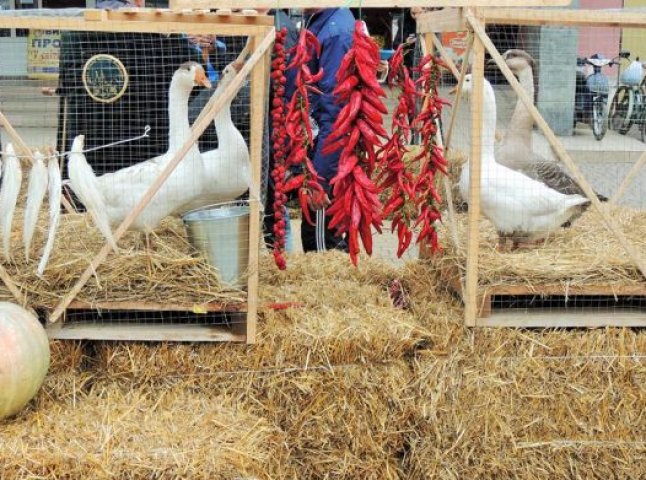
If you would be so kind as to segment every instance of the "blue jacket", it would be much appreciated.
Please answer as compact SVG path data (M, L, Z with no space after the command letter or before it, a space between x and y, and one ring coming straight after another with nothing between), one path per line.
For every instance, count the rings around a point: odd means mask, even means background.
M336 119L343 105L336 102L332 93L336 85L336 75L343 57L352 46L355 19L348 8L332 8L313 15L308 28L316 35L321 45L321 53L320 58L314 60L310 67L313 73L318 72L320 68L324 68L324 74L318 85L322 95L312 95L311 100L312 104L311 109L312 116L318 124L319 132L312 157L315 168L327 183L335 176L338 169L340 151L329 155L322 155L321 150L327 136L331 133L332 125Z

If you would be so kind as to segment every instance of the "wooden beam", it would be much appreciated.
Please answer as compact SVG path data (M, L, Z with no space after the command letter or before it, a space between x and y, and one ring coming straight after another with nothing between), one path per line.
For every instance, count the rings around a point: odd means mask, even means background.
M293 8L322 8L345 7L380 8L438 7L528 7L569 6L572 0L358 0L354 1L342 0L291 0L286 6ZM170 9L177 10L190 8L205 9L230 8L235 9L245 8L249 9L270 8L277 8L276 0L170 0Z
M540 26L544 25L565 26L626 27L646 27L646 15L643 11L626 9L599 10L553 9L511 8L507 9L483 8L482 13L486 22L492 24L527 25Z
M11 140L12 144L13 145L18 156L27 157L31 160L32 156L32 151L23 140L22 138L13 127L5 115L0 111L0 127L3 127L6 131Z
M175 303L171 304L145 301L133 301L107 302L103 301L95 302L79 301L71 301L66 310L95 310L99 311L103 310L108 311L167 311L192 312L197 314L211 312L241 312L246 311L247 305L243 302L210 302L195 304L179 304Z
M263 39L234 79L224 90L220 95L212 97L204 108L208 113L203 116L200 121L193 124L190 136L169 162L157 179L152 183L139 202L118 227L114 233L114 240L118 242L133 222L150 202L155 194L171 174L193 145L211 123L217 114L234 96L247 76L258 62L264 58L264 54L273 43L275 32L274 28L270 28ZM104 261L111 250L110 244L106 242L100 251L94 258L73 287L63 298L48 320L53 323L58 320L98 268L100 264Z
M258 25L270 27L274 25L274 20L272 16L254 14L256 15L229 12L229 15L220 15L216 13L212 13L207 10L193 10L180 12L168 10L140 9L127 10L122 9L118 10L103 11L107 14L105 19L111 21L177 22L221 24L242 25Z
M12 17L0 15L0 28L19 28L45 30L114 32L131 33L149 33L182 34L186 33L201 34L216 34L221 36L260 35L264 34L269 27L264 25L250 24L249 19L260 18L241 16L231 17L214 15L214 19L222 19L202 23L189 18L180 22L154 21L134 21L130 20L112 21L89 21L81 17ZM242 22L232 22L230 18L238 18Z
M483 23L467 11L467 20L503 74L518 96L528 110L554 150L560 159L566 166L574 179L584 192L610 232L615 236L629 257L633 261L646 280L646 262L637 249L629 242L624 233L610 216L603 208L597 196L577 166L535 106L533 100L527 94L509 68L487 35Z
M461 103L461 92L466 74L469 64L468 60L472 50L474 42L474 36L470 31L467 38L467 46L464 53L460 72L458 74L458 84L456 88L456 94L453 102L450 120L446 135L445 154L449 153L454 131L457 117ZM452 191L452 187L448 176L443 176L443 181L447 203L449 219L449 230L456 252L460 247L457 223L457 218Z
M639 158L634 164L620 185L616 192L611 198L608 203L611 205L616 204L623 196L628 188L633 182L638 173L639 173L646 163L646 151L644 151Z
M464 8L448 8L441 10L426 12L419 15L416 20L417 32L421 34L426 33L453 32L463 31L467 29L464 17Z
M467 253L465 287L465 326L475 326L477 322L478 310L477 300L478 288L479 234L480 210L481 168L483 112L484 60L485 52L483 43L479 37L474 37L473 51L474 57L472 69L473 93L471 97L472 101L471 110L472 120L471 125L471 149L469 161L469 187L467 231Z
M65 324L59 327L60 323L47 326L46 331L50 339L75 340L100 340L123 341L151 341L162 342L169 341L192 342L244 342L246 337L234 333L229 327L217 325L166 324L126 324L118 322L110 323L77 322L69 324Z
M247 288L248 302L246 325L246 340L248 344L256 343L256 330L258 305L259 263L259 253L261 232L260 227L261 223L260 210L261 194L260 190L262 163L262 150L267 103L267 92L270 55L268 50L254 70L251 77L251 114L250 127L251 135L250 140L251 180L249 192L250 206L248 257L248 281ZM259 41L258 37L251 37L250 51L254 51L258 46Z

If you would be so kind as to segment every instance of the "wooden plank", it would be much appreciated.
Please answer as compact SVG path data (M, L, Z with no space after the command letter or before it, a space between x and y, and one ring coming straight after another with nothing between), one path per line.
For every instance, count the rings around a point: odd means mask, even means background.
M207 10L198 10L186 12L167 11L161 12L150 9L137 9L129 11L119 10L105 11L108 20L113 21L150 21L177 22L223 24L250 25L273 26L274 22L273 16L253 14L242 12L238 14L231 13L226 16L219 15L215 13L211 13Z
M646 296L646 286L634 285L613 285L609 284L581 285L546 284L533 286L525 285L497 285L484 287L490 295L513 295L517 296L528 295L583 296Z
M207 113L193 124L190 136L172 158L158 177L148 189L139 202L122 222L113 235L116 242L123 236L131 224L145 208L162 185L171 174L193 145L211 123L217 114L233 97L253 67L262 59L264 54L273 43L275 31L272 26L256 49L233 80L223 91L220 95L212 97L204 108ZM57 321L71 302L78 294L110 252L111 248L109 243L105 243L101 250L99 251L73 287L63 298L50 317L52 323Z
M249 20L256 17L237 16L240 22L230 20L226 17L215 16L221 21L201 23L195 20L200 17L181 22L149 21L136 21L128 20L103 22L93 21L88 21L81 17L10 17L0 15L0 28L20 28L40 30L83 31L134 33L153 33L180 34L184 33L203 34L215 34L223 36L242 36L262 34L267 30L268 26L249 24Z
M453 32L463 31L467 29L464 14L463 8L448 8L446 9L422 13L416 18L417 33L421 34L426 33Z
M596 194L562 144L534 105L533 99L529 97L509 68L496 48L485 32L484 24L468 11L466 17L474 32L484 45L511 86L530 113L560 159L566 166L572 176L588 198L608 229L617 239L624 250L646 279L646 262L639 251L629 242L624 233L618 226L614 220L602 206Z
M398 8L421 7L523 7L569 6L572 0L363 0L359 3L351 4L346 0L291 0L286 6L293 8L324 8L358 6L365 8ZM241 7L254 9L277 8L276 0L246 0L242 2L238 0L170 0L170 9L177 10L187 8L213 9L222 8L240 9Z
M467 257L465 287L465 326L476 326L477 312L478 268L480 205L482 137L484 68L484 46L480 38L474 37L473 51L474 57L472 68L473 92L472 97L471 148L469 162L469 184L467 242Z
M486 23L491 24L526 25L541 26L545 25L554 26L573 26L616 27L646 27L646 14L642 11L633 11L629 9L618 10L554 9L511 8L507 9L485 8L481 10Z
M99 310L114 311L118 310L129 311L168 311L191 312L196 314L210 312L245 312L248 306L243 302L213 302L194 304L170 304L155 302L125 301L121 302L95 302L73 301L68 305L67 310Z
M87 21L91 22L96 21L106 21L108 17L108 10L101 10L89 9L84 12L83 18Z
M253 71L251 78L251 115L250 128L251 182L249 196L251 201L250 205L248 269L249 273L247 289L248 297L248 303L246 327L246 341L250 344L255 343L256 337L258 286L259 254L261 232L260 205L261 196L260 187L262 164L262 150L264 127L266 116L265 108L267 107L268 69L270 58L270 53L267 49L264 59L257 64ZM254 51L258 47L259 41L258 37L251 37L250 51Z
M49 325L46 329L49 338L53 339L76 340L101 340L124 341L159 341L204 342L245 342L245 336L233 333L231 329L224 326L216 326L181 324L145 324L103 323L77 322L71 323Z
M487 318L478 319L478 327L537 328L559 328L572 327L597 328L609 326L624 327L646 327L646 312L632 311L622 311L610 309L591 309L570 312L566 310L540 309L526 311L495 311Z

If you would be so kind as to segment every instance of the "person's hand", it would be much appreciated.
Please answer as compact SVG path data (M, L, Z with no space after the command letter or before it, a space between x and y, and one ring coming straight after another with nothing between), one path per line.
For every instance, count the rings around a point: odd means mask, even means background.
M195 44L201 48L206 50L210 50L214 48L214 44L216 40L216 35L208 35L202 34L200 35L189 35L188 37L191 42Z
M308 198L308 204L311 210L320 210L328 207L331 203L330 199L329 199L328 195L322 192L313 192Z
M417 39L416 35L412 34L406 38L405 43L408 45L412 45L416 43Z
M380 74L384 72L387 72L388 68L388 62L385 60L380 60L380 62L377 67L376 70L378 74Z

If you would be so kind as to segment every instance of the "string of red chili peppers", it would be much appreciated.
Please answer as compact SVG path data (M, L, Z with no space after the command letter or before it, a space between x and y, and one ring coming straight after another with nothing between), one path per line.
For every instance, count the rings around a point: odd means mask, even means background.
M274 57L272 61L272 91L273 95L271 115L272 121L272 137L274 166L271 173L274 184L275 193L273 207L274 222L273 231L274 235L273 252L276 265L283 271L286 267L286 261L284 256L286 237L286 220L284 216L287 197L284 187L286 168L287 149L285 121L286 117L285 99L284 99L286 79L285 73L286 67L286 54L284 46L287 30L284 28L277 32L273 49Z
M389 66L388 84L390 88L400 87L398 102L392 117L392 134L380 153L380 166L381 170L378 179L380 188L384 190L391 189L382 213L384 219L394 213L391 225L392 232L397 231L398 241L397 257L401 257L409 246L413 237L412 225L417 215L417 208L414 203L415 191L415 178L405 160L412 131L411 119L415 117L415 107L417 95L416 86L404 61L404 44L401 44L390 59Z
M287 159L287 167L299 167L301 172L290 179L284 186L285 194L298 188L298 196L304 218L309 224L314 225L310 216L309 204L310 198L318 203L322 202L326 194L319 182L321 178L317 173L309 157L308 149L313 145L313 135L309 112L310 112L309 92L322 93L314 86L322 77L324 72L321 68L318 73L312 74L308 66L315 52L320 57L321 48L317 38L313 33L306 29L302 29L298 41L293 50L292 60L287 68L296 70L295 83L295 90L287 107L286 132L289 138L289 155Z
M333 92L339 102L347 102L334 123L323 150L324 155L342 149L337 174L330 182L333 187L332 205L328 209L328 214L332 216L327 228L335 228L339 235L346 233L351 261L356 267L360 250L359 236L368 255L372 253L372 225L381 233L382 215L382 206L378 196L380 189L371 178L375 168L377 159L377 150L382 144L380 137L387 137L387 133L382 126L382 115L388 112L380 97L386 97L385 93L377 81L377 68L380 58L378 45L365 33L362 21L356 21L353 39L353 45L343 58L336 76L337 86Z
M414 187L416 204L418 209L418 216L414 226L421 227L416 243L429 245L432 253L439 250L438 238L434 223L441 220L441 215L438 207L443 202L435 187L435 177L437 170L447 176L447 162L444 156L444 150L437 142L438 125L443 106L449 103L439 97L438 88L443 69L449 69L440 58L427 54L416 68L420 75L416 83L420 86L424 100L422 110L412 124L421 132L421 153L413 160L421 160L422 164Z

